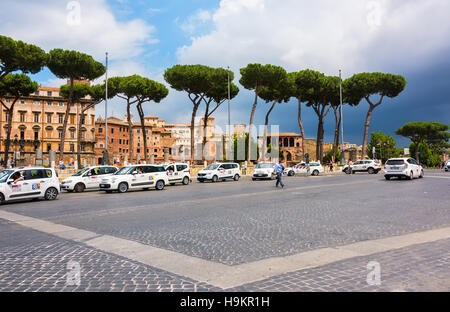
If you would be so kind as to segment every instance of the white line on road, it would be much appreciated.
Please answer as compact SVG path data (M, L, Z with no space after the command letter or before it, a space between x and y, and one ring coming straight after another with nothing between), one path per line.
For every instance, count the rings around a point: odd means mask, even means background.
M137 242L108 235L102 235L92 232L4 211L0 211L0 218L16 223L25 227L47 233L65 239L85 244L94 248L131 259L147 265L226 289L253 282L286 273L308 268L312 268L351 258L365 256L424 243L450 238L450 227L443 228L373 240L359 242L343 246L324 248L303 252L289 256L271 258L243 264L231 266L185 255L180 253L159 248Z

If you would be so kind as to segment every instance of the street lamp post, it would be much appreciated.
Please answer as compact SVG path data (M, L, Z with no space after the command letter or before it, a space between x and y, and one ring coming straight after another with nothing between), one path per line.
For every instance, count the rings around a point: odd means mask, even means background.
M230 152L229 154L231 155L232 144L231 131L231 127L230 108L230 79L229 70L229 66L227 66L228 72L228 110L228 148Z
M105 83L105 148L103 156L103 164L105 165L109 165L108 145L108 137L107 132L108 134L107 126L108 128L107 119L107 111L108 91L108 52L106 52L106 69L105 74L106 72Z
M343 118L343 104L342 89L342 85L341 70L339 70L340 88L340 115L341 133L341 155L340 159L341 165L344 165L345 164L344 145Z

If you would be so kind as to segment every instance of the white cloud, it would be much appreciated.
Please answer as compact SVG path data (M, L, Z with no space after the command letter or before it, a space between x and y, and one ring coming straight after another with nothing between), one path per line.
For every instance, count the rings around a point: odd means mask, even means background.
M288 70L296 70L307 67L315 68L329 74L336 73L340 67L347 73L360 71L393 70L404 70L411 67L424 66L443 49L449 48L450 22L448 15L450 8L450 2L446 0L421 0L399 1L377 0L353 0L341 1L329 0L313 1L285 0L281 1L269 0L222 0L219 7L212 15L213 26L211 31L207 34L194 37L191 44L180 48L177 52L179 63L203 63L213 66L229 65L237 69L251 62L270 63L281 65Z
M72 49L89 54L99 60L103 60L107 50L112 60L128 59L140 55L143 51L146 45L159 42L154 36L155 28L139 18L124 22L117 20L104 0L57 1L57 0L28 1L25 8L23 1L9 0L2 0L2 7L8 8L8 14L3 14L1 22L2 34L31 43L38 45L47 51L54 48ZM76 17L79 11L79 18Z
M186 21L181 24L180 27L183 31L189 35L193 35L195 33L200 29L204 29L212 19L212 16L210 12L206 10L198 10L192 15L188 17ZM174 22L178 23L178 19Z

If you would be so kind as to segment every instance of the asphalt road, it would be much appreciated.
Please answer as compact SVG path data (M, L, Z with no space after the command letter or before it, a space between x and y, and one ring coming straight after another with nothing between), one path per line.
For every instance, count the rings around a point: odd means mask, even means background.
M426 171L424 179L386 181L382 174L372 175L364 174L309 177L284 177L285 188L275 188L275 181L253 181L244 178L237 182L200 183L194 182L187 186L167 186L165 190L134 191L123 194L92 191L80 194L62 193L56 201L19 202L1 206L0 210L33 218L134 242L198 259L229 268L279 257L288 257L325 248L335 248L351 244L446 228L450 226L450 174L439 171ZM59 264L68 259L67 254L76 255L86 269L85 282L78 290L165 290L177 291L188 290L205 291L223 289L212 283L192 279L189 274L183 275L182 267L175 273L91 248L79 243L54 237L4 220L0 225L2 236L0 240L0 263L9 265L8 273L4 265L0 270L0 290L58 290L67 288L57 277L67 273L63 266L53 273L52 287L19 287L15 280L31 274L30 283L33 275L29 272L45 266L45 255L39 255L40 248L31 253L29 246L48 246L50 241L55 247L45 254ZM424 284L424 280L435 275L449 280L450 274L447 269L442 274L442 264L448 268L450 239L443 239L431 243L380 253L380 257L392 271L399 272L403 270L399 263L389 263L400 256L423 254L416 262L421 272L428 271L421 279L406 269L408 279L397 278L375 290L450 290L450 284L434 280ZM308 284L294 272L282 274L257 282L238 285L233 289L246 291L261 290L297 291L302 290L360 290L367 286L359 275L358 281L338 287L330 288L326 278L313 279L330 271L336 261L301 276L310 276L313 282ZM135 281L127 284L135 275L130 275L130 270L120 273L125 262L142 275L142 285ZM353 279L344 274L356 277L355 273L346 270L336 274L348 282ZM342 266L354 267L361 258L349 257ZM116 272L107 281L101 280L102 272ZM29 267L18 266L23 260L23 256L30 262ZM97 259L114 258L100 264ZM11 272L16 270L18 276L11 279ZM114 289L114 280L123 282ZM367 270L356 265L357 270Z

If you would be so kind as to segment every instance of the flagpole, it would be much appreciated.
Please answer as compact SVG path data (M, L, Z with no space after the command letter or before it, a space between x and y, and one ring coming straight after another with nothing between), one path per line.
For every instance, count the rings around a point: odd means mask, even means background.
M108 128L107 119L107 112L108 92L108 52L106 52L106 70L105 89L105 147L104 164L110 165L109 164L108 145L108 133L107 126Z

